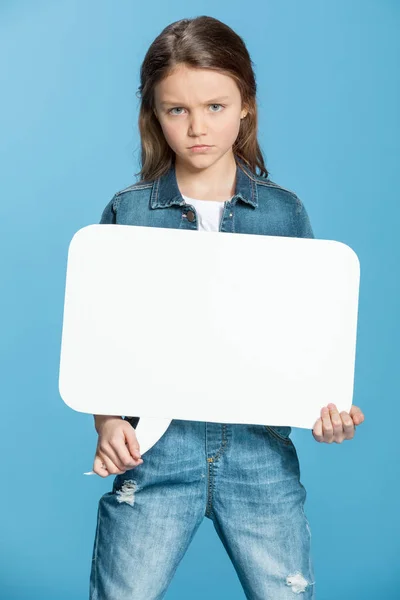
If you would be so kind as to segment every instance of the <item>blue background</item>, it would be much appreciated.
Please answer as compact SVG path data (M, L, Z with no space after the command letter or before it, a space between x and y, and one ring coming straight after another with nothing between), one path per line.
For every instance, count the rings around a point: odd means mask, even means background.
M88 584L98 498L111 488L112 478L86 477L81 473L91 470L97 439L92 417L69 409L58 395L58 377L67 254L71 237L80 228L99 221L102 210L115 192L133 183L138 170L139 140L137 127L139 68L148 46L170 21L205 14L221 19L243 36L255 64L260 114L259 139L273 180L297 193L307 208L316 237L344 242L356 250L361 266L354 403L362 408L366 418L353 440L337 444L317 444L309 430L292 429L300 460L303 482L308 492L305 509L311 524L318 600L399 598L398 557L400 553L398 424L399 418L399 218L399 40L400 3L387 0L303 0L182 2L88 1L1 1L0 6L1 93L0 97L1 209L1 398L0 440L2 492L0 496L1 539L0 596L7 600L82 600L88 597ZM204 519L168 590L166 599L244 598L240 583L210 520Z

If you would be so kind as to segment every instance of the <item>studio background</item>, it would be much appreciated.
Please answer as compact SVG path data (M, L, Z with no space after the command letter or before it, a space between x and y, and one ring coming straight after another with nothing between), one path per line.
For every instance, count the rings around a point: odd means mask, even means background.
M209 15L224 21L243 37L255 65L258 88L259 138L272 180L296 193L306 206L316 238L336 240L348 244L359 256L361 267L354 402L366 415L353 440L331 445L317 443L309 430L293 429L292 437L299 455L302 481L308 493L305 509L311 525L318 600L398 598L399 514L399 307L400 211L398 186L400 81L399 58L400 4L389 0L290 0L195 2L76 0L0 1L0 15L1 290L1 392L0 447L2 467L0 577L0 597L6 600L86 600L98 499L111 488L113 478L84 477L83 473L92 468L97 439L92 416L74 412L63 403L58 391L58 380L67 252L76 230L99 221L103 209L115 192L133 183L139 167L139 135L137 130L139 66L149 45L168 23L186 17ZM205 519L177 571L166 599L245 598L238 578L210 520Z

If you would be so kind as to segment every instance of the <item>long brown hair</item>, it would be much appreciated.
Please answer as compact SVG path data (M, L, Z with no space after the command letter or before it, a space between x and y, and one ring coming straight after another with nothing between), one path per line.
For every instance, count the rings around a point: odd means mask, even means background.
M141 139L141 171L135 175L140 177L140 181L151 181L165 174L174 162L175 154L166 141L160 125L153 111L154 105L154 89L157 84L170 74L177 65L184 64L192 68L204 68L218 71L230 76L234 79L241 93L242 102L248 109L246 117L241 120L240 129L232 150L235 155L242 159L254 174L267 178L268 174L257 138L258 117L256 99L256 83L252 60L241 37L228 26L219 20L209 16L200 16L190 19L182 19L166 26L149 47L140 69L140 84L136 96L141 99L138 125Z

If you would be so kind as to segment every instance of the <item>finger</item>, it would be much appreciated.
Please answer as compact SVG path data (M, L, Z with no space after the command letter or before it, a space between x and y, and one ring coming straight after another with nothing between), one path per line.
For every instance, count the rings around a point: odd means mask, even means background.
M128 446L124 443L123 449L119 445L115 450L121 463L126 467L131 468L140 465L143 461L139 453L137 457L131 455Z
M360 408L354 405L352 405L349 413L355 425L358 425L363 422L364 418L365 418L363 413Z
M322 420L320 418L316 421L316 422L312 431L313 435L316 440L316 441L321 442L323 441Z
M352 439L354 436L355 431L355 427L352 419L348 413L344 411L343 410L340 414L343 422L343 427L345 438L346 439Z
M141 458L140 448L139 444L135 435L130 434L126 434L125 437L126 442L127 446L129 452L133 458Z
M110 444L114 451L119 463L124 468L131 468L141 462L143 462L140 456L137 458L131 455L126 444L124 436L123 438L111 439Z
M330 410L330 416L333 428L333 437L336 442L339 443L343 440L343 423L340 415L335 404L331 403L327 405Z
M101 460L105 466L109 474L123 474L126 470L125 468L121 469L107 456L103 453L99 454Z
M101 456L108 459L118 470L122 470L123 472L127 469L119 459L112 445L111 446L111 440L107 442L101 442L99 448Z
M322 424L323 430L323 441L327 442L328 443L332 443L333 441L333 427L330 416L330 412L328 408L327 407L323 407L321 411Z
M104 462L102 460L98 455L96 455L94 461L93 467L93 471L97 474L103 477L107 477L109 474Z

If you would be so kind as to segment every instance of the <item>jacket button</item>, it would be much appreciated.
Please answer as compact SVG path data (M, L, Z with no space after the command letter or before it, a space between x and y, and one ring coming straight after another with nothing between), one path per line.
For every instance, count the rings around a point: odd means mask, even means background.
M195 219L195 215L193 211L191 210L190 209L187 213L187 217L190 222L193 222Z

